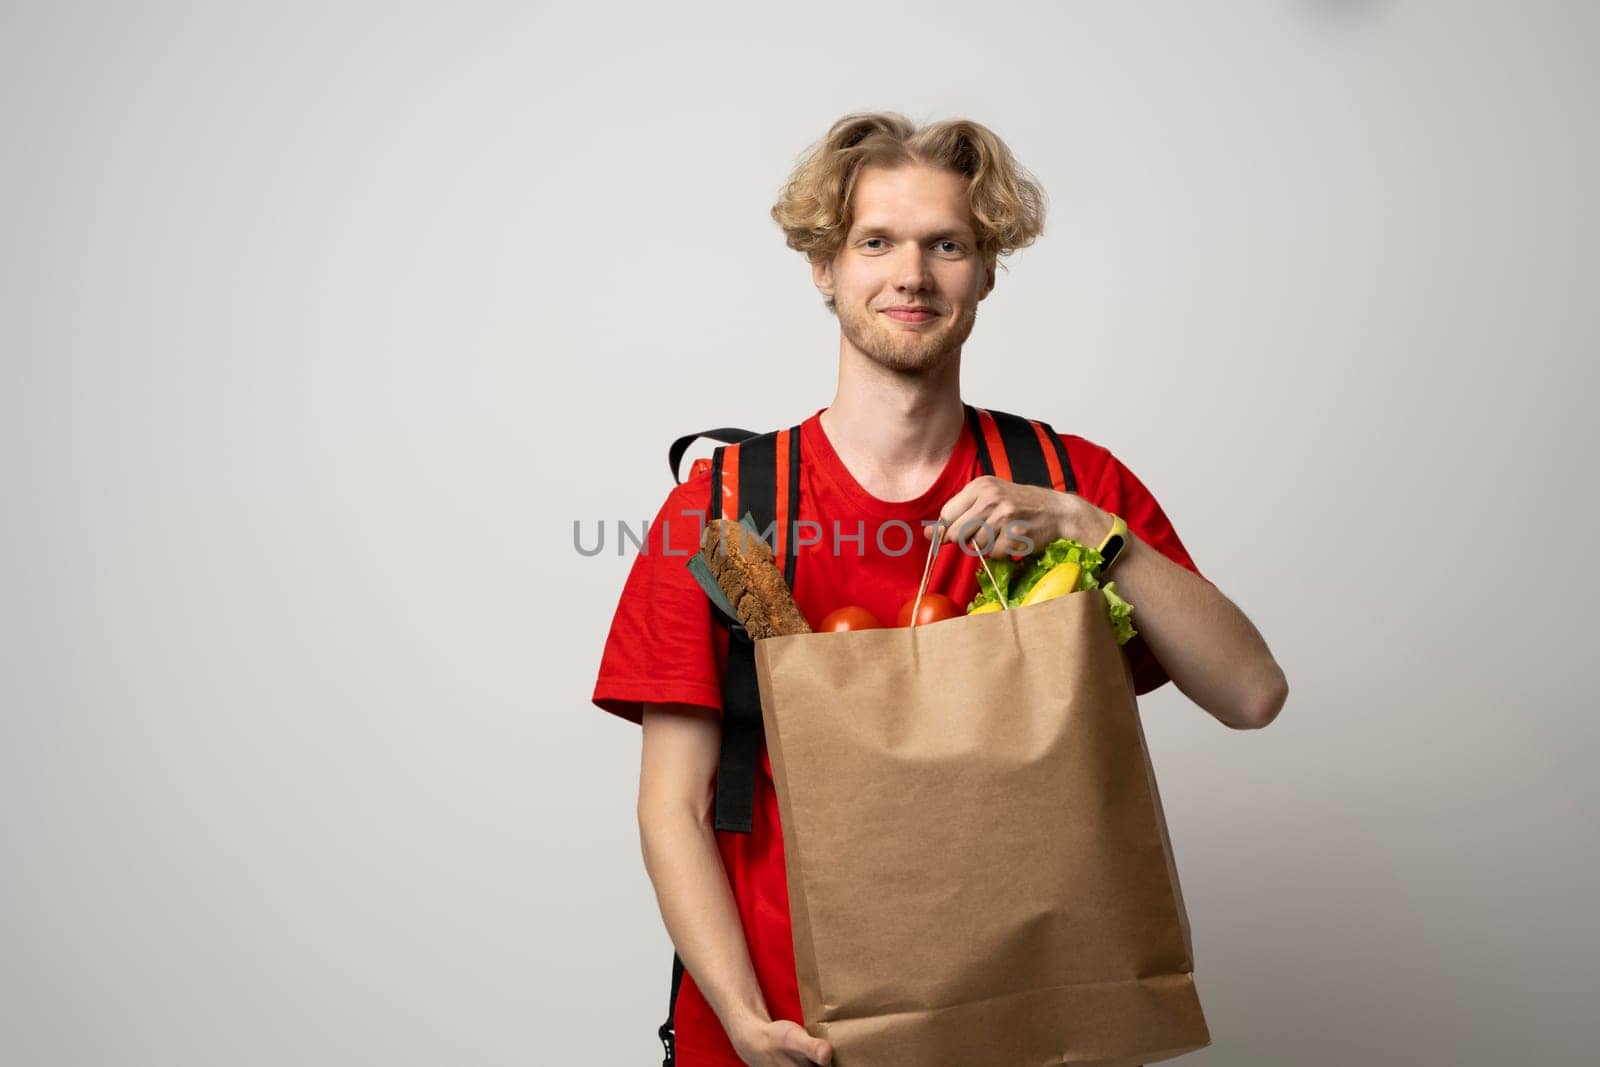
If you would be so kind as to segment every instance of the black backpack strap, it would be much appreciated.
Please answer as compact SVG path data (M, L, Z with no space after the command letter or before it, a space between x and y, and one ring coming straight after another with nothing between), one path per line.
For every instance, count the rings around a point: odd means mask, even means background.
M754 661L753 641L742 625L735 623L730 627L730 642L723 684L723 713L715 798L715 830L750 834L753 826L753 802L754 782L764 733Z
M800 428L796 426L784 431L774 431L714 450L707 518L749 515L781 561L786 582L793 590L797 556L794 524L798 517L800 453ZM729 627L729 647L722 688L723 712L715 804L714 829L748 834L752 830L754 785L764 734L752 639L742 625L722 619L720 612L713 615ZM724 480L730 454L736 456L736 493L730 507L724 496Z
M673 959L671 985L668 1010L665 1022L658 1029L658 1036L664 1047L663 1067L675 1067L675 1007L684 974L684 965L675 951Z
M756 436L755 432L727 427L707 430L683 436L675 440L669 448L669 465L676 484L682 484L680 469L682 459L690 446L700 437L727 443L737 443Z
M664 1050L663 1067L674 1067L676 1059L675 1009L685 971L681 957L675 952L673 958L667 1017L656 1032ZM676 484L683 484L678 472L683 456L694 441L703 437L735 445L759 436L753 432L734 428L718 428L677 438L669 448L669 462ZM737 663L748 659L753 687L753 648L741 624L732 623L728 670L724 678L724 700L726 704L730 690L743 691L746 684L736 680L730 686L730 679L744 676ZM741 738L730 748L725 724L723 747L719 759L718 783L720 812L722 783L741 780L737 768L742 761L739 753L749 742ZM725 450L718 448L713 453L711 468L711 488L706 518L722 517L722 488ZM760 730L759 691L755 694L756 726ZM719 623L727 624L727 620L713 606L712 615ZM790 479L788 484L798 487L797 479ZM792 577L792 566L786 570L786 576ZM748 783L753 796L753 776ZM754 763L750 762L750 775L754 774ZM747 817L744 829L748 832L750 823ZM758 747L761 735L759 731L755 736ZM758 488L752 483L751 492L756 493ZM743 652L739 638L743 638Z
M968 421L977 444L980 465L984 472L1018 483L1048 487L1064 492L1077 492L1077 482L1065 448L1056 432L1046 423L1003 412L966 405Z

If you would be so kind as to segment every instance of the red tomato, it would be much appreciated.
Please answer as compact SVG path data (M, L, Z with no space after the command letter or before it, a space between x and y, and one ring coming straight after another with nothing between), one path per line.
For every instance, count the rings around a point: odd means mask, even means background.
M835 632L881 628L881 622L868 610L860 606L850 605L835 610L823 618L817 628L817 632Z
M946 596L935 593L923 594L917 610L917 625L922 626L954 617L963 617L965 613L964 609ZM914 598L902 605L897 618L897 625L901 627L910 626L913 606L917 602Z

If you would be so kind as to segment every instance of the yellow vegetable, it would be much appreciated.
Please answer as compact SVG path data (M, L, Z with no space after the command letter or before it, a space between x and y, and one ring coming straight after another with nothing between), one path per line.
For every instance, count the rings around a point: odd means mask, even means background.
M969 615L997 612L1002 610L1002 606L998 600L991 600L968 612Z
M1081 568L1079 564L1070 562L1062 562L1055 567L1030 589L1020 602L1020 606L1027 606L1056 598L1073 592L1077 589Z

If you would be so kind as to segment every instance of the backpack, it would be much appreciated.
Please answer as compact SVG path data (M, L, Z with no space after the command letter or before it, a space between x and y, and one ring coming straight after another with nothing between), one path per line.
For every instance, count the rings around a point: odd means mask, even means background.
M668 456L675 483L682 484L679 473L682 457L699 437L721 442L709 461L701 459L691 468L691 478L709 469L711 477L706 519L723 518L735 521L748 512L759 531L773 530L773 559L781 561L785 582L793 590L797 550L789 533L798 516L801 432L799 426L762 433L726 427L685 435L672 442ZM752 827L754 785L764 733L751 638L740 623L712 607L711 616L729 631L728 655L723 680L722 738L716 779L715 830L748 834ZM1064 446L1049 424L1007 413L963 405L976 444L981 471L1009 481L1052 488L1059 492L1077 492L1077 484ZM667 1019L657 1030L665 1052L663 1067L675 1065L674 1013L685 967L674 952Z

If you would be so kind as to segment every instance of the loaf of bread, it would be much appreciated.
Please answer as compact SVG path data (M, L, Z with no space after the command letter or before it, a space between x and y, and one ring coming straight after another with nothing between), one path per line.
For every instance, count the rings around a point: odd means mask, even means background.
M811 628L798 608L767 543L741 523L715 518L706 525L700 553L752 640L781 635L811 633Z

